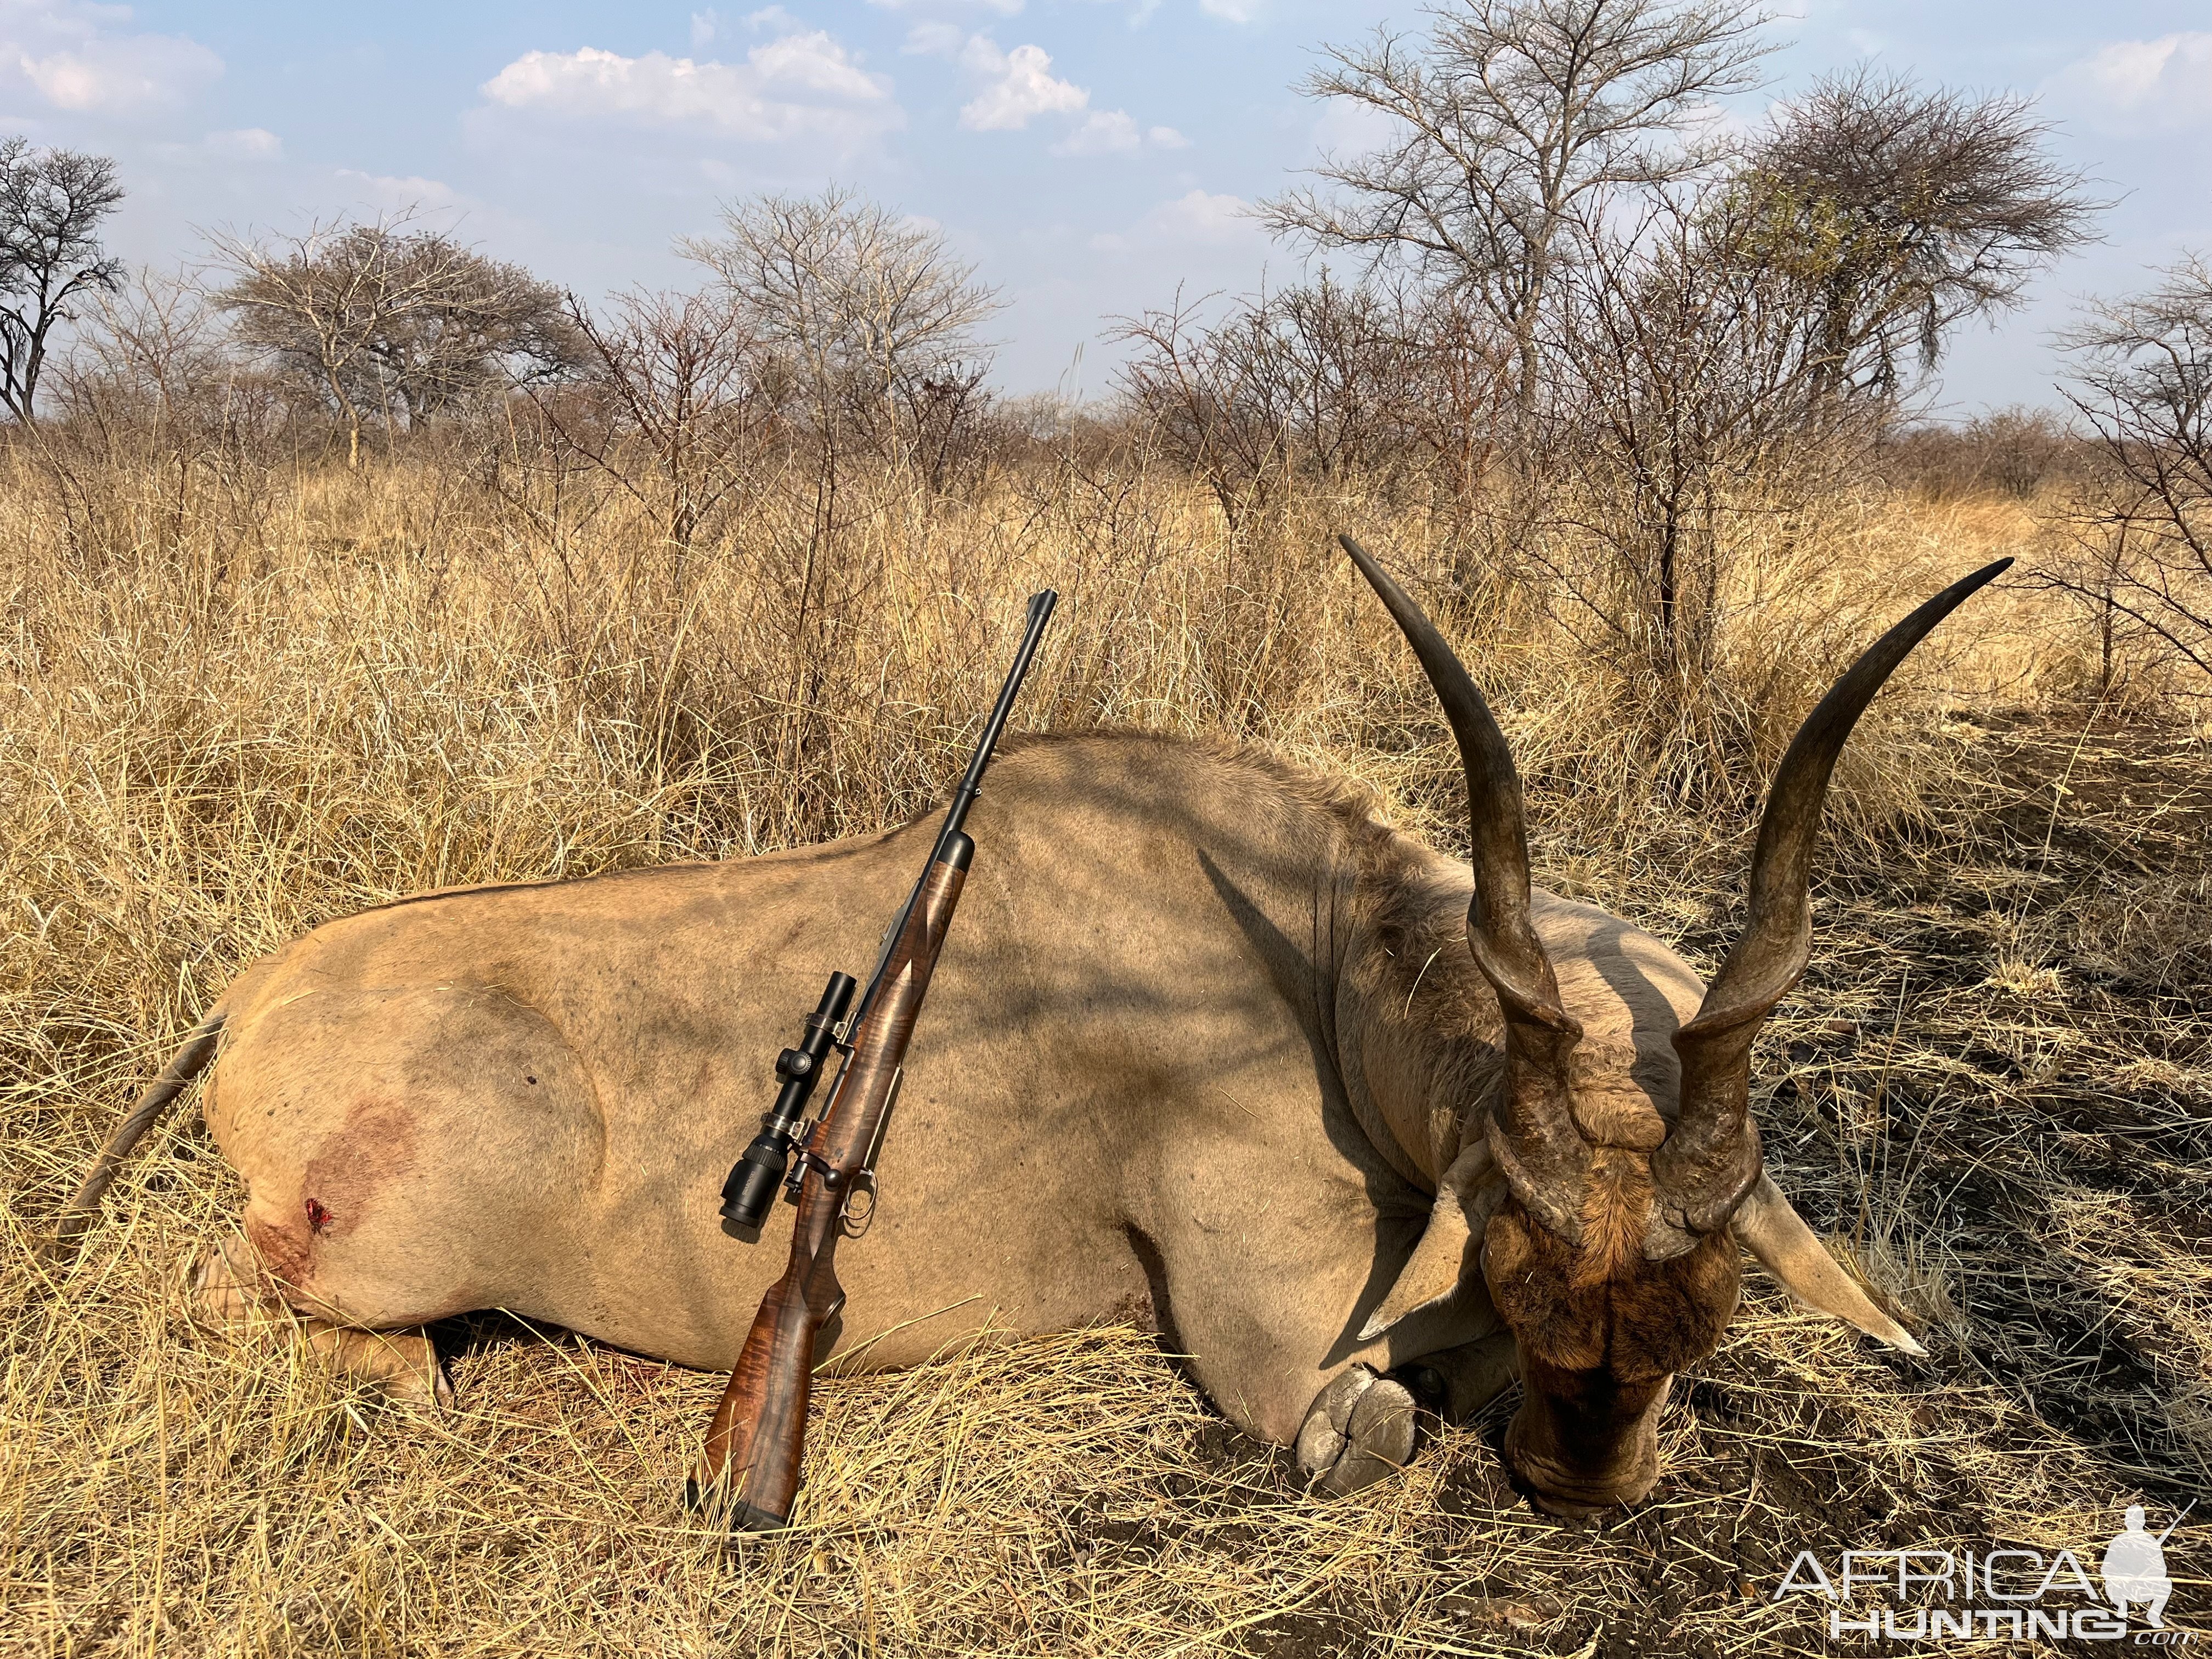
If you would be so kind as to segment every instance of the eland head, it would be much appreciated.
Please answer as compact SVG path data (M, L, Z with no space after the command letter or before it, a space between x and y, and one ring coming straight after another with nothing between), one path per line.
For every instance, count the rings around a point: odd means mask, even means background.
M1674 1076L1640 1068L1634 1089L1662 1096L1640 1134L1593 1139L1586 1126L1620 1115L1576 1111L1578 1094L1632 1087L1601 1065L1577 1064L1584 1032L1531 921L1531 886L1522 789L1504 734L1472 678L1423 611L1355 541L1342 543L1407 637L1441 702L1465 766L1474 892L1467 919L1467 945L1504 1014L1504 1067L1484 1132L1445 1178L1463 1200L1465 1243L1479 1246L1481 1276L1498 1313L1516 1340L1525 1397L1505 1438L1508 1460L1541 1507L1574 1516L1642 1498L1657 1479L1657 1422L1674 1374L1713 1352L1738 1304L1741 1244L1804 1301L1908 1353L1923 1350L1841 1270L1764 1172L1758 1128L1749 1112L1751 1048L1764 1022L1807 967L1811 938L1810 869L1826 793L1841 749L1871 699L1909 652L1945 617L2011 562L1994 562L1941 592L1881 636L1818 703L1788 749L1769 793L1753 858L1746 922L1694 1015L1672 1032ZM1359 1334L1371 1340L1440 1291L1434 1272L1413 1262ZM1424 1238L1421 1255L1440 1262L1458 1256L1450 1239Z

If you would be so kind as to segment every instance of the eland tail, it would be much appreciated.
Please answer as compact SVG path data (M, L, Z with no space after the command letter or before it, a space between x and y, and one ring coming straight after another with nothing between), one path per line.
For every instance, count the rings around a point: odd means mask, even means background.
M73 1260L100 1209L100 1202L129 1155L163 1112L210 1062L216 1054L227 1015L220 1007L195 1027L191 1036L113 1133L61 1215L51 1246L52 1259L58 1265Z

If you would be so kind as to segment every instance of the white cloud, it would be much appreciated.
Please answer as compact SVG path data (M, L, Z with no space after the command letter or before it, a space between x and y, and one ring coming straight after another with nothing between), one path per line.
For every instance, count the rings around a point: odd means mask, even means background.
M1262 234L1248 204L1236 195L1210 192L1194 187L1183 195L1157 205L1126 233L1094 235L1088 245L1101 252L1126 252L1136 247L1150 251L1200 248L1222 249L1261 242Z
M961 108L957 125L969 131L1020 131L1038 116L1081 116L1049 149L1056 156L1133 155L1144 151L1187 148L1188 141L1170 126L1142 127L1124 110L1091 110L1089 89L1052 74L1052 58L1040 47L1029 44L1002 51L987 34L976 33L957 45L957 59L964 70L984 82L981 91ZM939 21L913 26L903 51L917 54L954 56L960 32Z
M566 53L531 51L507 65L480 88L489 100L509 109L573 120L614 120L644 125L700 128L750 142L776 142L809 136L865 137L899 125L903 118L887 77L866 71L828 33L816 31L783 35L750 49L741 64L672 57L656 52L633 58L590 47Z
M139 116L179 104L223 72L222 60L210 49L186 37L118 32L130 17L128 8L73 3L24 3L0 4L0 96L32 97L55 109L106 116Z
M381 210L395 213L415 208L433 211L459 207L467 200L456 190L441 181L416 176L384 176L341 167L334 175L356 194L359 199Z
M910 27L901 50L903 54L952 57L957 56L965 36L964 31L957 24L941 21L918 22Z
M1189 142L1173 128L1156 125L1144 130L1124 111L1091 112L1066 138L1050 147L1054 155L1135 155L1145 149L1173 149L1186 148Z
M1257 19L1262 9L1262 0L1200 0L1200 10L1218 19L1237 24L1250 23Z
M249 161L272 161L283 159L284 147L276 135L264 129L252 128L207 133L201 143L208 154L219 159Z
M1050 75L1051 58L1034 44L1019 46L1003 52L986 35L972 36L961 55L963 65L988 80L984 90L961 109L957 125L971 131L1019 131L1037 115L1080 112L1088 104L1088 91Z
M2179 130L2212 119L2212 33L2183 31L2149 40L2115 40L2062 70L2048 85L2062 102L2075 106L2094 125L2108 132L2133 135Z
M1251 237L1258 232L1249 204L1235 195L1210 193L1195 187L1182 196L1158 206L1148 217L1149 224L1171 240L1218 246Z
M1063 140L1051 146L1053 155L1086 155L1134 153L1142 148L1143 135L1134 120L1123 111L1093 112Z

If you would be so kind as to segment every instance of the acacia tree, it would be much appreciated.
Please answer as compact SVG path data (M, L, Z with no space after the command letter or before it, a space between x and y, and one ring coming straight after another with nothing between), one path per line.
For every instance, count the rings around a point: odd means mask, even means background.
M1826 77L1777 112L1740 168L1765 217L1761 251L1799 281L1813 314L1810 348L1825 392L1893 396L1908 358L1932 368L1947 333L1961 321L2013 305L2032 274L2088 240L2097 204L2084 197L2081 177L2051 161L2043 148L2049 127L2033 118L2031 100L2011 94L1983 98L1866 69Z
M105 252L98 228L124 198L111 159L69 150L33 150L21 136L0 140L0 404L18 422L31 422L54 328L71 317L73 301L118 289L125 267Z
M497 261L432 233L403 238L394 270L401 287L410 285L416 264L432 268L423 286L430 302L398 312L370 342L370 357L388 402L410 426L423 423L485 392L562 378L582 366L590 355L559 290L515 264Z
M1672 672L1703 672L1719 642L1729 525L1747 512L1776 512L1866 451L1893 414L1906 359L1933 364L1949 329L2011 301L2032 270L2086 238L2090 213L2077 178L2051 163L2026 102L1918 89L1906 80L1861 74L1825 81L1743 149L1697 179L1648 191L1635 218L1620 212L1593 238L1546 316L1554 438L1543 447L1577 475L1591 536L1614 556L1605 582L1577 589L1638 653Z
M1553 510L1576 521L1607 557L1595 573L1555 567L1550 572L1629 654L1678 678L1708 669L1719 643L1729 530L1740 514L1772 511L1822 468L1871 442L1880 418L1873 406L1825 410L1817 311L1800 274L1767 254L1768 214L1741 181L1724 178L1657 193L1633 228L1622 226L1566 278L1547 317L1547 359L1554 393L1541 413L1545 453L1578 487L1561 493Z
M1315 172L1324 185L1295 190L1264 205L1267 224L1323 250L1360 250L1379 263L1405 263L1426 283L1474 299L1516 343L1520 408L1533 412L1543 381L1539 324L1558 271L1577 262L1619 192L1662 185L1697 172L1709 155L1692 137L1702 112L1715 100L1757 85L1763 15L1750 0L1462 0L1432 12L1432 32L1418 42L1384 29L1360 46L1326 48L1328 63L1304 82L1305 93L1383 117L1390 136L1369 155L1324 157Z
M556 290L514 265L496 262L438 232L413 227L411 212L362 223L319 223L288 237L215 232L209 238L217 264L231 279L216 291L216 302L233 314L239 343L315 383L346 428L349 464L358 465L363 422L376 415L392 429L428 421L469 394L568 372L581 361L582 345Z
M812 197L763 194L725 207L720 236L681 240L678 252L706 266L766 346L782 354L810 410L817 438L833 457L851 438L863 441L896 462L908 451L915 412L942 401L942 387L976 382L988 358L975 331L1001 307L994 290L976 281L974 267L957 256L940 231L908 218L840 185Z

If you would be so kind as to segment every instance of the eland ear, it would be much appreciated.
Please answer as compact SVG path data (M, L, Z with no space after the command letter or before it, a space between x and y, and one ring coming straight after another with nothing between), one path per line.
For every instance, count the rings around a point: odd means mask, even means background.
M1358 1338L1363 1344L1373 1341L1408 1316L1443 1301L1459 1289L1469 1267L1470 1249L1479 1251L1484 1228L1505 1191L1486 1139L1478 1138L1461 1153L1441 1177L1430 1218L1412 1255L1384 1297L1361 1328Z
M1879 1309L1820 1242L1763 1170L1729 1223L1738 1240L1801 1304L1839 1319L1892 1347L1912 1355L1925 1355L1925 1348L1893 1319Z

